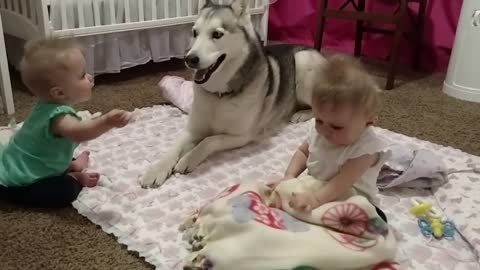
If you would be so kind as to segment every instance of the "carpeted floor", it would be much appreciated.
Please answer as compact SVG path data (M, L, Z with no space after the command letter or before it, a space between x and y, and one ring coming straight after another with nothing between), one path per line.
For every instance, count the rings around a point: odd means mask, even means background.
M17 269L154 269L133 253L128 251L114 239L79 214L72 208L57 210L22 209L0 204L0 270ZM408 75L400 78L396 89L386 92L384 108L380 117L379 125L390 130L445 145L449 145L480 156L480 104L459 101L444 95L441 91L444 74L426 76ZM137 107L145 107L164 102L158 91L157 83L164 74L175 74L189 77L190 73L184 70L182 63L177 61L166 64L149 64L124 71L120 74L97 76L93 99L89 102L76 108L105 112L114 108L132 110ZM19 82L18 74L13 73L14 94L17 112L15 116L18 122L23 120L33 103L33 99ZM0 115L0 125L6 125L9 119ZM380 74L379 68L372 68L373 73Z

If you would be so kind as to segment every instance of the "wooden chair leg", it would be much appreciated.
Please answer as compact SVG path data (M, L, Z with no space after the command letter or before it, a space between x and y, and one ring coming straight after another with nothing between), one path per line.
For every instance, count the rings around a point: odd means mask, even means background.
M390 90L394 88L395 79L396 67L398 58L400 42L401 42L402 32L402 26L398 25L394 36L393 47L391 51L390 62L389 60L388 69L387 80L385 90Z
M325 12L328 5L328 0L319 0L318 19L317 30L316 32L315 43L314 47L319 51L321 50L325 25Z
M354 55L357 57L361 56L362 44L364 29L363 31L364 21L362 20L357 20L356 23L356 33L355 42ZM359 12L365 12L365 0L359 0L358 4L359 10Z
M415 69L419 69L420 67L421 54L423 46L423 36L424 32L425 16L426 10L427 0L419 0L419 4L418 13L415 25L415 31L414 36L415 34L415 44L413 58L414 56L413 62L413 66Z
M395 81L395 76L397 65L399 53L399 49L402 37L404 31L403 29L404 19L407 14L407 0L400 0L400 8L396 20L396 28L394 36L393 47L391 53L390 61L388 70L387 79L385 90L389 90L393 89Z

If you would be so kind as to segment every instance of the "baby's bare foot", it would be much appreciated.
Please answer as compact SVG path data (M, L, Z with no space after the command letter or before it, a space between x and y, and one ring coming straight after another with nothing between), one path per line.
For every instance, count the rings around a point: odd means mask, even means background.
M81 172L85 169L86 169L88 165L90 152L88 151L84 151L73 161L72 162L68 170L70 172Z
M92 187L96 186L100 177L101 176L97 173L85 173L77 172L73 172L68 174L69 175L76 179L82 186L87 187Z

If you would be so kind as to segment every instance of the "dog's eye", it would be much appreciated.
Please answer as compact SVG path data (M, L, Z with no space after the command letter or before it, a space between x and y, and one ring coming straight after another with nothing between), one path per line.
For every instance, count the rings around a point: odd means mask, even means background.
M219 39L224 35L223 33L218 31L214 31L212 34L212 38L215 39Z
M194 29L193 28L192 33L192 34L195 39L198 35L197 31Z

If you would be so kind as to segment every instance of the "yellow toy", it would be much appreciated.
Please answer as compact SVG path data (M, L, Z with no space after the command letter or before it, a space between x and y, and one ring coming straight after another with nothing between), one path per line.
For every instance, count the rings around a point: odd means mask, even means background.
M441 216L439 211L436 210L430 202L424 202L417 199L412 199L413 206L408 211L417 218L418 218L417 223L419 227L422 234L426 237L430 237L433 235L436 239L440 239L444 238L449 240L453 240L456 229L453 221L447 220Z
M413 215L418 218L425 216L432 208L432 204L430 203L420 203L413 206L409 209L409 212Z
M409 210L409 212L413 215L418 218L426 217L431 218L437 218L439 219L440 217L437 210L433 207L432 203L428 202L424 202L417 199L412 199L412 203L413 205Z
M443 234L443 225L440 219L438 218L431 218L430 220L431 224L432 234L437 238L442 238Z

